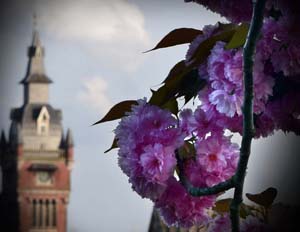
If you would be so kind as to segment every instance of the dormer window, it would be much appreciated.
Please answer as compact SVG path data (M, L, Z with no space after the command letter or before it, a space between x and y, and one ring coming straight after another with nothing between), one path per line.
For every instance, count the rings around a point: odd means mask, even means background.
M37 134L40 135L48 135L49 131L49 127L50 117L49 113L46 107L44 105L40 111L39 115L37 119Z

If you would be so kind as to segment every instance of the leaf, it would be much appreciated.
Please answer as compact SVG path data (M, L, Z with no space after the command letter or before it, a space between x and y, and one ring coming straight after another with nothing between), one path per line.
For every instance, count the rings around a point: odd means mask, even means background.
M225 48L228 49L232 49L237 48L243 46L246 41L249 28L249 24L245 23L242 23L236 30L236 31L229 42L228 43Z
M272 204L277 195L277 189L271 187L262 192L258 194L254 194L246 193L246 197L250 200L256 203L256 204L264 206L265 208L269 208Z
M114 138L114 139L110 148L103 153L107 153L116 148L118 148L118 146L117 142L118 142L117 138Z
M165 36L153 49L146 51L147 52L162 48L183 44L192 42L197 36L203 33L201 30L199 30L191 28L180 28L172 31Z
M219 213L225 213L230 211L230 206L232 199L233 198L225 198L227 199L223 199L216 201L215 206L214 205L213 210Z
M178 103L176 99L174 98L170 100L161 107L163 109L167 109L172 113L175 115L177 115L178 111L179 111L178 107Z
M184 145L179 148L178 151L179 157L183 160L193 158L196 156L196 151L194 146L195 145L187 141L185 141Z
M213 208L213 210L217 212L222 214L225 213L229 213L230 211L230 205L232 201L232 198L228 198L224 199L218 200ZM249 208L246 204L242 203L241 202L240 209L240 217L245 218L249 215L251 214L251 212Z
M181 83L180 88L178 93L178 97L184 96L185 100L185 104L199 93L200 90L204 88L206 84L206 80L200 78L197 69L195 69L191 71L186 75L185 75Z
M219 33L219 34L212 36L201 43L196 50L189 61L192 62L191 66L196 66L204 62L206 58L210 55L211 49L215 46L216 42L221 41L225 42L229 42L236 30L237 29L231 29Z
M100 120L93 124L94 125L101 123L118 119L124 117L126 112L130 112L131 110L132 105L137 105L137 101L133 100L126 100L128 101L123 101L119 103L112 107L106 115Z
M185 62L185 60L182 60L176 64L170 71L167 77L163 82L164 83L168 82L170 80L175 76L177 76L181 74L182 73L186 72L187 68Z

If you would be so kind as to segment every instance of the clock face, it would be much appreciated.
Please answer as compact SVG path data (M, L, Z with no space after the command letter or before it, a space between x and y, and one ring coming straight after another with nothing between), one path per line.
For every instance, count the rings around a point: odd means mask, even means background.
M50 181L51 181L51 176L49 172L39 172L37 173L38 175L38 180L42 183L46 183Z

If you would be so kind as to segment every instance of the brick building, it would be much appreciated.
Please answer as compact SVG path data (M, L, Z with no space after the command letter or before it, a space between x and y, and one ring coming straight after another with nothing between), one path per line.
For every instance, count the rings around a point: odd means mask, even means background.
M0 189L0 231L11 232L65 232L67 223L67 207L69 199L70 189L70 173L73 162L73 143L72 134L69 129L64 137L62 123L62 111L54 108L49 103L49 86L52 82L46 74L44 67L44 49L41 44L38 32L34 30L32 44L28 49L28 65L25 77L20 83L24 86L24 101L21 107L12 109L10 117L11 123L8 139L7 140L4 131L2 131L0 142L0 164L2 171L2 185Z

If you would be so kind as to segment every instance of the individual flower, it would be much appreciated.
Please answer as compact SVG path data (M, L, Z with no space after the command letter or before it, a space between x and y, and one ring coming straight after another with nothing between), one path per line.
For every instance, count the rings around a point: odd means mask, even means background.
M119 151L119 165L125 174L129 177L129 181L132 185L133 189L142 196L155 200L160 196L166 187L167 180L172 176L176 163L174 151L184 142L179 128L177 128L177 121L169 111L163 110L158 107L147 104L145 100L140 100L137 105L133 106L131 112L121 120L115 131L116 137L118 141Z
M234 174L236 169L239 155L239 148L237 144L231 143L230 138L223 135L224 134L213 134L205 139L197 141L196 146L197 157L196 155L197 164L201 167L202 171L201 174L206 183L207 186L211 186L228 179Z
M284 131L285 132L293 132L297 135L300 135L300 103L299 105L300 99L300 92L290 91L281 97L269 103L268 109L271 113L274 120L275 121L276 129L280 129Z
M196 2L204 6L210 10L214 12L218 13L226 18L230 21L237 23L245 21L250 21L252 13L252 1L250 0L233 0L229 1L223 0L185 0L185 2Z
M271 232L271 230L265 223L261 222L258 218L251 215L248 215L245 220L242 220L240 228L241 232Z
M209 225L207 229L207 232L230 232L231 230L231 224L230 219L228 214L225 214L223 215L220 214L215 217L209 222Z
M194 59L192 59L195 52L200 44L211 36L212 36L214 32L217 28L217 24L215 25L208 25L204 26L203 30L202 31L203 33L199 35L190 43L188 51L187 51L185 59L187 64L188 64Z
M217 120L216 115L210 112L209 110L206 112L199 107L193 113L191 109L186 109L181 112L180 117L181 127L182 131L185 131L188 136L196 136L199 138L205 138L208 133L214 132L218 132L222 133L223 131L223 127L217 124L216 121Z
M165 147L160 144L155 143L157 144L151 145L149 145L144 148L144 153L141 154L140 158L140 162L143 169L143 175L149 180L155 183L157 183L164 184L169 178L172 174L174 170L174 168L176 164L176 160L173 147Z
M241 223L240 228L241 232L270 232L272 231L268 225L262 222L256 217L250 215L245 218L247 219L241 219ZM209 223L207 230L209 232L230 232L231 230L231 223L229 215L227 213L223 215L218 215L212 219Z
M168 226L174 226L188 228L194 225L201 225L206 223L208 219L207 209L213 206L215 200L214 196L196 197L192 197L185 189L175 178L171 178L168 183L168 187L159 199L159 200L155 202L155 206L158 210L164 221Z
M281 17L277 20L270 18L266 19L263 26L262 31L262 38L258 42L257 49L261 55L264 59L270 59L273 66L275 72L282 72L286 76L294 76L300 74L300 38L299 40L300 32L298 26L292 25L290 24L288 16L283 16L285 17Z
M237 50L225 50L225 42L217 42L212 50L207 62L208 71L210 83L209 103L215 105L217 111L229 117L239 116L242 115L243 92L242 51L241 49ZM263 111L269 96L272 95L272 88L274 84L274 80L270 77L264 74L264 65L260 60L256 59L254 66L254 113L259 113Z
M233 176L236 170L238 160L239 156L239 149L238 145L230 142L230 138L225 136L222 134L216 133L218 134L213 134L204 139L200 139L200 140L196 142L196 155L195 159L191 159L185 162L184 169L184 174L187 178L190 183L195 187L209 187L219 183L228 179Z

